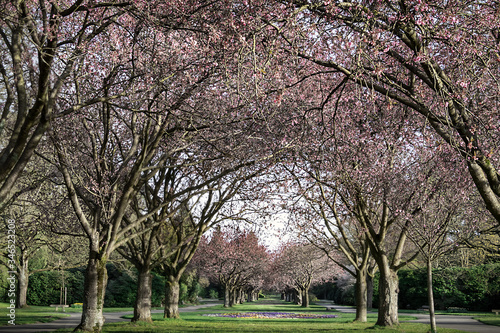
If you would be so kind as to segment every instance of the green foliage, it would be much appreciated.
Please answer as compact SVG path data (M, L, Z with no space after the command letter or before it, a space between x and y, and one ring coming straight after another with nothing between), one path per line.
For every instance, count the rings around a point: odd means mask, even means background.
M317 296L315 294L311 293L308 294L309 299L309 303L317 302L318 300Z
M204 293L203 288L199 282L195 271L190 271L183 274L181 278L180 285L180 300L181 304L188 303L198 303L198 297Z
M105 300L105 307L130 307L134 305L136 295L137 279L135 272L124 271L117 268L112 264L108 264L108 281ZM60 297L60 288L62 283L60 271L46 271L32 274L29 279L27 302L31 305L47 305L59 303ZM84 278L85 268L78 268L65 271L65 285L67 288L67 304L81 303L83 300ZM153 273L152 294L152 306L160 306L164 296L164 279Z
M131 272L123 271L118 270L115 265L107 264L108 276L108 282L106 290L105 300L104 304L108 307L114 307L133 306L136 297L137 285L137 278L131 275Z
M42 305L59 304L60 300L61 286L61 273L58 271L46 271L33 274L29 277L29 281L27 297L27 303L30 305Z
M153 274L152 287L152 306L155 307L160 307L164 299L165 291L165 278L155 273L151 273Z
M209 297L212 299L218 299L219 297L219 292L215 289L211 288L210 290L209 288Z
M489 264L466 268L457 267L433 270L433 286L435 302L437 309L445 310L451 307L458 307L476 311L487 311L500 306L500 264ZM401 309L407 308L416 309L427 303L427 294L426 269L420 269L418 270L403 270L399 272L400 282L399 304Z

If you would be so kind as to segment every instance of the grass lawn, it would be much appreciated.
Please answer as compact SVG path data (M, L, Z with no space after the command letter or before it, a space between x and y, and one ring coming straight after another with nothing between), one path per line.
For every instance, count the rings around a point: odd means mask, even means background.
M230 309L226 309L219 305L190 312L181 312L181 319L175 320L162 318L162 313L153 315L154 322L150 324L142 323L134 324L127 322L108 324L104 326L103 332L223 332L326 332L341 331L346 333L363 331L425 333L429 332L429 326L420 324L404 323L391 329L378 327L374 327L377 318L376 314L368 314L369 323L352 323L355 314L340 313L333 311L325 311L325 307L318 305L312 305L307 309L288 303L275 302L263 301L238 305ZM328 315L337 314L338 318L304 319L252 319L202 316L203 314L247 312L282 312L307 313ZM26 309L16 309L16 324L52 321L67 314L59 312L55 313L54 308L48 307L32 306ZM0 325L7 325L7 303L0 303ZM499 317L489 315L476 318L490 324L499 324ZM132 311L132 308L106 308L105 312L113 312ZM440 329L439 333L455 333L460 331L448 329ZM400 320L412 319L411 314L400 316ZM80 312L81 309L68 308L66 312ZM71 328L57 332L72 332Z
M220 305L191 312L181 313L181 319L175 320L162 318L162 314L153 314L154 324L148 324L143 323L133 324L128 322L109 324L105 325L103 332L167 332L171 333L178 332L323 332L328 331L357 332L369 329L369 331L388 332L427 333L430 328L426 325L405 323L391 329L375 327L376 315L369 314L369 323L352 323L355 314L344 314L333 311L326 311L323 306L313 305L307 309L301 308L300 306L287 303L279 304L271 304L264 302L240 304L230 309L225 309ZM203 314L214 313L226 313L228 312L284 312L338 315L338 318L318 319L251 319L203 316ZM440 333L455 333L461 331L440 329ZM403 316L401 320L413 318L410 316ZM72 330L61 330L57 332L69 332Z
M32 306L22 309L15 309L15 324L19 325L40 322L49 322L55 320L68 316L59 309L58 312L55 312L55 308L38 306ZM10 310L6 308L10 305L7 303L0 303L0 326L8 325L8 321L10 319L8 316ZM66 312L78 312L74 310L77 310L81 311L81 309L70 309L66 308Z
M80 308L70 308L72 307L65 308L65 312L62 312L60 308L56 312L54 307L44 306L29 306L28 308L20 309L16 309L16 316L15 321L16 325L29 324L39 322L48 322L56 320L60 318L67 317L69 313L79 313L83 310ZM9 310L7 309L8 303L0 303L0 326L7 326L10 319L8 316ZM133 311L133 308L104 308L103 312L118 312ZM154 309L160 309L159 307Z
M486 324L491 325L500 326L500 315L486 315L484 316L474 316L473 318Z

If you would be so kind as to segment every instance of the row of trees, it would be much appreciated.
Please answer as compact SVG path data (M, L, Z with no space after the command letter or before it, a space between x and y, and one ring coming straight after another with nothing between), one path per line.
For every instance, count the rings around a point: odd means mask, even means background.
M285 243L278 249L272 252L262 245L254 232L229 230L217 228L210 237L203 239L192 263L200 276L205 276L224 289L224 306L228 307L242 302L242 295L246 294L249 301L255 301L262 290L270 290L283 293L292 293L297 297L293 299L304 307L309 307L309 298L308 293L311 286L323 282L333 280L341 271L338 266L333 264L323 251L310 244L304 243Z
M227 218L243 218L249 201L260 199L278 186L267 186L271 177L262 178L265 184L249 181L271 170L287 192L283 203L291 212L297 230L331 257L334 262L358 277L358 320L366 320L366 281L377 268L381 276L378 326L397 325L397 272L420 253L426 256L430 273L432 261L458 241L457 231L472 235L498 231L500 218L498 78L500 59L498 2L370 1L210 1L29 1L2 1L0 20L1 117L0 122L0 213L16 220L19 230L36 225L71 238L82 236L87 247L84 306L80 331L99 331L103 324L102 309L107 278L106 263L118 252L136 266L141 280L134 320L149 320L151 268L163 269L167 282L165 317L178 317L179 279L193 257L205 231ZM19 251L17 267L21 282L26 261ZM348 257L348 263L339 260L338 251Z

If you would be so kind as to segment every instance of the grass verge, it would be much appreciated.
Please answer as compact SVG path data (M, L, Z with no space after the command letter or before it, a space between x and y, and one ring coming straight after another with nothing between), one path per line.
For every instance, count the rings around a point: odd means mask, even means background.
M500 316L494 315L487 315L485 316L477 316L479 317L474 316L474 320L475 319L486 324L491 325L500 326Z
M15 321L16 325L30 324L39 322L42 323L49 322L69 316L69 313L81 313L82 309L80 308L66 308L64 313L60 309L56 312L54 307L44 306L31 306L21 309L15 309ZM0 326L4 326L8 325L9 318L8 315L9 314L8 303L0 303ZM127 308L104 308L103 312L133 312L133 308L129 307ZM163 309L161 308L152 308L155 309Z
M48 322L63 318L68 316L68 314L63 313L59 308L59 312L55 312L55 308L38 306L31 306L26 308L20 309L15 309L15 324L20 325L33 323L40 322ZM7 326L10 319L8 315L9 314L8 303L0 303L0 326ZM78 312L76 311L69 311L72 310L78 310L76 309L65 309L69 312Z

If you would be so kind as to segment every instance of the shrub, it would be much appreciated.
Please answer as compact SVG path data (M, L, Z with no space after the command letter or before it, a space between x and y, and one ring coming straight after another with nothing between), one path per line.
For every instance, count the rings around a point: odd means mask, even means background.
M217 299L219 298L219 294L217 290L212 288L212 289L209 290L209 297L212 299Z

